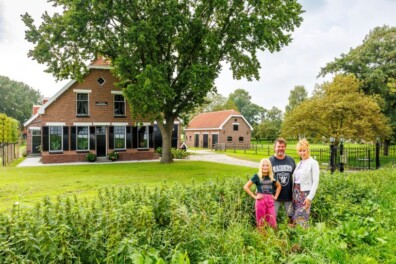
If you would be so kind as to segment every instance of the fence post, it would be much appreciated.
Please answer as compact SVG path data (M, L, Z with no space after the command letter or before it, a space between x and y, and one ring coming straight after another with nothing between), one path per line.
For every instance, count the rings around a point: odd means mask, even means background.
M255 153L257 156L257 145L256 143L255 149Z
M380 144L378 140L377 139L376 146L376 169L379 169L380 167Z
M336 151L334 144L334 142L332 142L332 144L330 146L330 167L331 173L334 173L335 169L335 149Z
M343 140L341 140L340 147L340 166L339 168L340 172L344 172L344 157L343 153L344 151Z

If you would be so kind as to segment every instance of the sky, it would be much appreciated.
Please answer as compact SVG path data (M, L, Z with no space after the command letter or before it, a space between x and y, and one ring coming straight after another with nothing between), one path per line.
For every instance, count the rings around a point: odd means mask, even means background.
M248 91L252 102L267 109L271 109L274 106L284 111L291 91L295 86L302 85L311 94L316 84L331 80L332 75L325 78L317 78L320 69L340 55L361 44L365 36L375 27L385 25L396 26L396 0L299 0L305 11L303 15L304 21L292 34L293 41L279 52L275 53L264 52L258 54L261 65L259 81L233 80L229 65L224 65L223 70L216 82L218 92L226 97L235 90L240 88ZM28 13L38 22L45 11L53 12L53 7L44 0L0 0L0 75L6 76L15 81L22 82L39 91L46 97L51 97L65 85L69 80L57 81L51 74L44 72L45 66L37 63L26 55L33 46L25 40L25 27L21 19L21 14Z

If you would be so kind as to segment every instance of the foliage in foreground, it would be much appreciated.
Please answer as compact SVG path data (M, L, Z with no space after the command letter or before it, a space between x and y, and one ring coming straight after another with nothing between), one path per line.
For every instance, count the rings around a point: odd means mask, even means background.
M0 262L5 263L38 262L109 263L287 263L372 263L382 262L389 263L396 261L393 250L396 246L395 223L395 189L396 171L389 169L382 169L377 171L344 175L323 175L313 208L311 228L306 230L298 229L288 229L282 220L277 232L267 228L263 234L255 230L252 199L245 194L242 188L244 181L238 180L228 180L195 185L169 187L163 185L154 190L128 187L122 188L104 188L94 201L63 198L53 201L46 199L31 210L20 210L16 204L11 214L2 214L0 218Z

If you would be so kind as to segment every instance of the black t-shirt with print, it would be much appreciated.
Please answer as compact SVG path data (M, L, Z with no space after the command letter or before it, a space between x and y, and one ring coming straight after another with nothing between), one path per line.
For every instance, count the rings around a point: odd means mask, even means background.
M290 156L286 155L284 159L279 159L274 156L271 156L270 159L274 175L275 180L279 182L282 186L281 191L277 200L280 201L291 201L292 199L292 190L293 186L292 181L292 175L295 169L296 165L294 160Z
M260 180L260 178L256 173L251 179L252 182L256 185L257 191L258 193L267 194L273 194L274 190L273 188L274 182L267 176L263 177L263 180Z

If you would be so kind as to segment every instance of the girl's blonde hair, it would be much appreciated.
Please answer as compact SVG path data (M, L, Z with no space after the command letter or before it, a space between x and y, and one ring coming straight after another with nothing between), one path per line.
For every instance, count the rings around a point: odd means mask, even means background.
M308 154L308 158L310 156L310 152L309 143L307 140L307 139L304 138L300 140L299 141L296 146L297 151L301 149L306 149Z
M273 174L272 165L269 159L267 158L265 158L260 161L258 175L261 180L263 179L262 171L262 167L265 161L266 162L267 162L269 166L269 170L268 175L273 182L274 179Z

